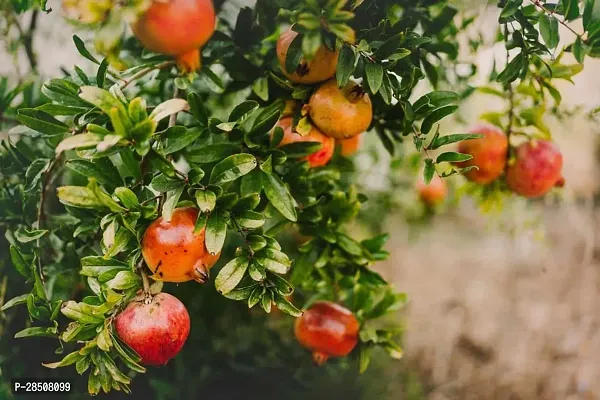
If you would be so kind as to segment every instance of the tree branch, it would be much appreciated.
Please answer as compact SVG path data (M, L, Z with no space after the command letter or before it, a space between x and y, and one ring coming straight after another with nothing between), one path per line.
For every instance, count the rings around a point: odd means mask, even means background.
M578 33L572 28L563 20L559 19L554 12L549 10L542 4L540 0L530 0L531 2L532 3L543 11L549 16L555 19L555 20L566 28L574 34L580 38L583 34Z
M128 79L123 81L119 84L120 90L125 88L135 81L145 76L151 72L155 70L159 70L167 68L171 66L175 65L175 61L165 61L165 62L149 67L143 69L139 71Z

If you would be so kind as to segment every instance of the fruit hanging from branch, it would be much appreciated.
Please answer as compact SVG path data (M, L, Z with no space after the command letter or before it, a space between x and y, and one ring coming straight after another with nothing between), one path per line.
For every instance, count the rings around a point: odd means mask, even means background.
M220 254L210 254L205 245L205 228L195 231L195 225L200 210L192 207L175 209L169 221L161 217L152 222L146 230L142 239L142 253L147 266L151 270L153 279L168 282L183 282L194 280L200 283L204 283L208 280L210 268L216 263L219 258Z
M336 50L330 50L323 43L318 49L312 59L308 60L302 57L297 64L294 71L288 72L286 65L289 63L288 58L288 51L295 39L301 40L303 38L290 27L288 30L281 34L277 42L276 48L277 56L282 72L288 79L295 83L302 84L313 84L325 81L333 77L336 72L339 52Z
M556 184L562 176L563 157L555 143L545 140L534 140L524 143L517 147L515 153L515 158L508 168L506 179L508 187L516 193L522 196L530 198L534 198L542 196L549 192Z
M467 161L455 163L458 167L463 168L474 166L478 167L466 171L464 175L470 181L480 184L488 184L498 179L503 172L507 161L508 147L508 140L505 134L498 128L488 124L481 124L472 128L469 132L483 135L482 138L463 141L458 144L458 152L471 155L473 158Z
M358 342L359 322L351 311L340 305L326 301L319 301L306 310L303 315L296 319L294 328L295 336L302 346L312 351L313 359L317 365L322 365L331 357L342 357L347 355L354 349Z
M446 182L437 175L434 175L429 184L425 183L421 176L418 181L416 186L419 197L423 203L430 207L433 207L444 202L447 196L448 189Z
M305 142L312 142L321 144L320 148L313 153L301 159L307 160L311 167L318 167L326 165L331 159L334 153L335 147L335 141L333 138L323 135L315 126L311 127L309 133L305 135L293 131L293 117L285 117L278 122L276 126L283 129L284 135L278 146L280 147L294 143Z
M212 0L153 0L152 5L139 18L132 26L135 35L145 47L152 51L176 57L178 66L183 73L195 71L200 68L201 62L200 49L210 38L214 32L216 23L216 18Z
M141 358L141 363L145 365L157 366L164 365L179 353L187 340L190 330L190 318L187 310L183 303L175 297L166 293L160 293L153 296L149 302L143 300L130 302L127 306L114 320L114 327L120 339L136 351Z
M341 150L341 154L346 157L349 157L356 153L360 147L362 140L362 134L360 134L348 139L336 140L336 143L340 144Z
M334 78L321 85L311 96L308 104L310 117L314 124L326 135L338 139L347 139L358 135L366 131L370 126L373 116L372 104L369 96L359 85L354 82L350 81L342 88L338 87L337 81Z

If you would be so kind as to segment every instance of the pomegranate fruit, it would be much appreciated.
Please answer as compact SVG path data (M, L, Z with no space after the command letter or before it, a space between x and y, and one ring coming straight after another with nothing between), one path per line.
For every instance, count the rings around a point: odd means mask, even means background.
M369 97L357 83L350 82L343 88L339 88L335 79L332 79L321 85L312 95L308 104L310 118L320 131L326 135L338 139L349 139L362 133L370 126L373 116L372 105Z
M417 188L420 200L428 206L432 207L445 201L448 191L446 182L442 179L436 174L433 177L429 184L425 184L422 176L417 183Z
M356 153L360 146L362 139L362 135L357 135L351 138L340 140L335 140L341 147L341 154L346 157L349 157Z
M295 322L295 335L300 344L313 352L313 359L318 365L322 365L331 357L342 357L348 355L355 347L358 341L359 323L353 313L349 310L340 305L331 302L321 301L315 303L300 316Z
M309 61L302 59L297 67L295 72L291 74L287 72L285 67L288 50L293 40L297 37L298 33L291 28L280 35L276 45L276 51L278 60L283 74L290 80L295 83L306 84L312 84L325 81L331 78L336 73L338 56L338 51L331 51L324 45L320 46L313 59Z
M488 184L496 180L503 172L505 168L507 160L508 140L505 134L499 129L491 125L478 125L471 129L471 133L475 133L485 135L482 138L463 141L458 144L458 152L473 155L472 159L462 162L454 163L459 167L477 166L479 169L472 169L464 174L467 179L476 183L483 184Z
M216 18L212 0L172 0L164 1L154 0L149 8L132 26L135 35L145 47L152 51L176 57L179 68L183 72L191 72L200 68L200 49L210 38L215 30Z
M506 181L509 188L516 193L525 197L532 198L539 197L550 191L561 178L561 171L563 163L563 158L556 144L552 142L544 140L538 140L524 143L517 148L514 163L510 164L507 172Z
M321 148L315 152L303 158L308 161L309 165L312 167L317 167L326 165L331 159L334 153L335 147L335 141L334 139L324 135L317 129L314 126L307 135L303 136L298 133L293 131L293 117L285 117L278 121L277 126L282 128L284 132L283 138L279 144L278 147L297 142L317 142L321 143Z
M113 0L62 0L62 8L66 18L77 21L82 24L96 24L105 21L108 14L113 5Z
M210 269L216 262L221 254L210 254L205 246L205 229L194 234L194 229L199 210L192 207L175 209L169 222L161 217L151 223L145 232L142 241L142 254L147 265L153 274L152 279L170 282L182 282L194 280L204 284L208 279Z
M116 332L121 339L139 354L142 364L157 366L164 365L171 359L178 354L187 340L190 330L190 318L186 308L182 302L172 295L165 293L160 293L152 297L150 303L132 301L115 319L114 324Z

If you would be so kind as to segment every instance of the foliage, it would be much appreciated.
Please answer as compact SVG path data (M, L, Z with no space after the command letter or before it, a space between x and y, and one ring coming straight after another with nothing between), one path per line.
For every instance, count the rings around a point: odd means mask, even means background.
M247 309L258 305L268 314L276 308L294 317L320 298L344 303L361 321L360 347L350 358L360 372L367 369L373 349L383 350L396 359L403 354L397 342L399 330L384 319L406 303L406 295L396 292L371 266L387 257L385 234L359 239L353 235L351 224L368 198L353 183L352 161L337 154L328 166L312 169L301 158L315 151L315 145L277 147L282 137L270 133L285 109L285 99L305 104L318 85L295 85L283 78L275 56L275 42L284 25L293 25L299 36L290 47L285 68L292 72L303 57L310 60L321 45L340 50L335 80L341 87L351 79L359 80L373 103L374 117L370 128L390 155L395 156L411 141L424 162L411 169L422 170L427 183L436 173L444 178L464 171L450 163L472 157L452 151L454 143L480 137L469 133L441 133L439 122L456 112L460 101L475 91L464 85L469 77L456 74L459 46L455 38L475 20L461 15L448 1L258 0L254 8L241 8L234 21L221 17L218 30L203 50L203 67L199 72L180 76L169 57L148 52L123 28L148 7L147 2L107 2L106 9L86 22L96 29L95 52L77 36L73 38L80 55L96 66L93 75L76 68L63 77L48 79L41 87L0 79L0 124L12 128L0 148L0 253L0 270L4 276L11 263L28 288L3 303L2 312L18 306L27 309L29 322L14 337L48 336L58 341L60 361L43 364L50 369L73 365L79 375L86 373L89 394L119 390L128 392L133 377L146 371L137 355L113 332L112 319L144 288L140 240L147 226L160 215L168 219L176 207L194 205L201 210L195 227L206 230L206 249L223 255L213 281L203 288L191 283L177 289L191 309L192 323L203 327L192 331L191 341L214 341L222 352L243 359L249 346L265 346L270 354L248 365L263 367L284 354L269 348L251 328L231 329L239 321L268 325L263 319L248 321ZM508 62L500 72L493 71L489 85L476 90L508 99L508 113L490 113L482 117L503 128L509 136L551 137L543 119L550 97L557 107L562 97L553 82L557 79L569 80L582 69L585 57L597 57L600 53L600 4L592 0L564 0L554 5L540 1L500 0L499 39L506 43ZM564 51L573 53L579 64L565 65L558 50L560 25L566 25L581 18L584 29ZM13 0L7 11L14 17L31 9L34 16L48 5ZM287 242L285 233L295 229L308 239L301 244ZM311 120L298 106L293 119L300 129ZM415 96L417 85L426 79L434 90ZM285 359L292 367L305 354L296 352ZM208 369L193 386L218 375ZM289 348L287 341L274 333L273 343ZM196 299L214 304L215 310L194 305ZM190 364L197 355L181 355ZM205 349L203 356L219 359ZM149 290L162 289L158 281ZM245 329L253 333L243 339Z

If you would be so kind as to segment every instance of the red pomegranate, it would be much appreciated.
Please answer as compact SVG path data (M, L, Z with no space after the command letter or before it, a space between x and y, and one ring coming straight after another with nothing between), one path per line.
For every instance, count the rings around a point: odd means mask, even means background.
M300 344L313 352L313 359L318 365L322 365L331 357L342 357L347 355L354 349L358 342L359 323L353 313L349 310L340 305L331 302L323 301L315 303L300 316L295 322L295 335Z
M538 140L524 143L517 148L514 163L510 165L507 171L506 181L509 188L516 193L525 197L533 198L542 196L551 190L560 179L563 162L563 158L556 144L550 141L542 140Z
M277 126L282 128L284 132L283 138L278 146L282 146L293 143L300 142L317 142L321 143L321 148L315 152L303 158L309 162L309 164L312 168L326 165L331 159L335 150L335 139L329 137L322 134L314 125L306 137L292 130L293 121L293 117L285 117L278 121Z
M160 293L152 297L151 303L133 301L115 318L114 325L118 336L127 344L139 354L142 364L155 366L164 365L179 353L186 341L190 331L190 317L183 303L173 296L166 293Z
M148 49L155 52L177 57L178 67L184 72L191 72L197 70L200 66L200 49L210 38L215 31L216 18L212 0L153 0L152 5L136 22L132 27L135 35Z
M471 129L471 133L476 133L484 135L481 139L466 140L459 143L458 148L458 152L473 155L472 159L462 162L456 163L456 165L462 168L470 166L477 166L479 169L472 169L464 174L467 179L476 183L483 184L488 184L496 180L504 171L507 160L508 140L505 134L499 129L491 125L482 125L475 126Z

